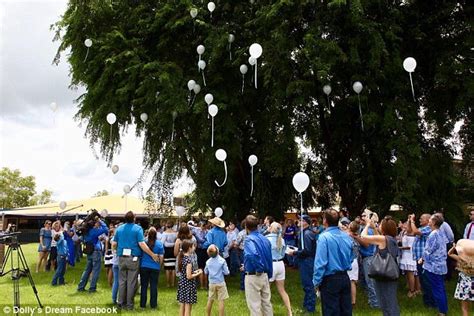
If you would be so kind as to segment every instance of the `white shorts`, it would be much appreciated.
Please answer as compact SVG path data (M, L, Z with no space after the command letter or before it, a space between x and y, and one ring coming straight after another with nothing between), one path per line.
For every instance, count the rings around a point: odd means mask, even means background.
M271 279L269 279L269 282L272 282L276 280L278 281L285 280L285 266L283 260L281 261L273 262L273 275Z
M358 281L359 273L359 268L357 258L353 260L352 265L352 270L347 271L347 273L351 281Z

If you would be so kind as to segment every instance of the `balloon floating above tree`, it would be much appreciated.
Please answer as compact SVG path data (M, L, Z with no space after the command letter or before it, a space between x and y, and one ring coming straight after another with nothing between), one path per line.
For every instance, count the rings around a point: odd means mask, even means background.
M233 34L229 34L228 39L228 43L229 43L228 47L230 60L232 61L232 44L235 40L235 35Z
M222 149L218 149L215 153L215 155L216 159L224 163L224 167L225 175L224 181L220 185L216 180L215 183L218 187L222 187L226 182L227 178L227 168L226 161L227 155L226 151Z
M203 60L199 60L198 65L198 67L202 74L203 82L204 86L206 86L206 82L204 72L205 67L206 69L206 62Z
M191 9L190 10L190 14L193 19L196 18L196 17L198 13L198 9L194 8L193 8Z
M127 184L127 186L126 184L123 188L123 192L126 194L127 194L131 192L131 188L130 185Z
M141 119L143 123L146 123L147 119L148 121L148 117L147 113L143 113L140 115L140 119Z
M216 6L214 2L209 2L207 6L208 9L211 15L211 19L212 17L212 12L215 10Z
M356 93L358 97L359 110L361 123L361 128L363 132L364 130L363 116L362 112L360 100L360 93L362 92L363 88L363 86L361 82L359 81L357 81L353 83L353 89Z
M258 161L258 159L256 155L250 155L248 159L248 161L251 167L251 189L250 196L253 196L253 177L254 171L253 173L254 167Z
M416 101L414 90L413 79L412 81L412 76L411 74L415 71L417 64L416 60L412 57L407 57L403 62L403 66L406 72L407 71L409 74L410 82L411 86L412 94L414 101Z
M221 207L217 207L214 211L215 216L219 218L223 215L223 209Z
M111 169L113 173L114 174L118 173L119 169L119 166L117 165L113 165Z
M242 64L239 69L241 74L242 74L242 87L241 92L243 95L244 90L245 80L245 75L248 71L248 66L246 64Z
M215 104L211 104L208 108L208 112L211 117L211 138L211 147L215 146L214 145L214 118L217 114L218 112L218 108Z
M257 60L262 54L263 50L260 44L256 43L255 43L250 46L249 50L251 57L251 58L255 59L255 88L257 88L257 70L258 66L257 64ZM249 58L249 62L252 66L252 63Z
M85 62L87 59L89 53L89 49L92 45L93 43L91 39L87 39L84 41L84 45L88 48L87 49L86 55L83 62Z
M116 121L116 115L113 113L109 113L106 118L107 121L110 125L110 141L112 141L112 135L113 125Z
M323 92L326 94L327 98L328 106L330 106L330 103L329 96L332 91L332 90L331 86L327 84L323 86Z

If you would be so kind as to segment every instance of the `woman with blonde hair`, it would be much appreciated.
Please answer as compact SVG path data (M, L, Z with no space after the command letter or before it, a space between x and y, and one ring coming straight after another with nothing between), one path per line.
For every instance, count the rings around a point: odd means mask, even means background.
M273 264L273 277L269 280L272 284L274 282L287 310L287 315L290 316L292 315L291 305L289 297L285 289L284 283L285 281L285 266L283 260L285 256L286 249L286 245L284 240L282 236L282 226L277 222L272 222L272 223L267 230L267 234L266 236L269 240L271 244L271 249Z
M54 239L55 236L62 233L62 229L61 222L62 221L58 220L54 222L53 221L51 232L52 239L51 244L51 248L49 256L46 267L46 271L50 271L50 270L52 266L54 270L56 270L57 264L57 243Z
M474 299L474 240L462 239L456 243L453 243L453 247L449 250L448 255L457 262L457 270L459 271L459 275L454 297L456 299L461 301L462 316L466 316L470 315L470 307Z

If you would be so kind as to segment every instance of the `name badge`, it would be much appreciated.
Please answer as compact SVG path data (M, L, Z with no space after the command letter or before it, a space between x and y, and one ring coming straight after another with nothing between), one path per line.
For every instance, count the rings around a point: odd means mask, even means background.
M122 255L125 256L131 256L131 249L125 248L124 247Z
M138 257L133 257L132 261L133 259L133 262L136 262L138 259Z

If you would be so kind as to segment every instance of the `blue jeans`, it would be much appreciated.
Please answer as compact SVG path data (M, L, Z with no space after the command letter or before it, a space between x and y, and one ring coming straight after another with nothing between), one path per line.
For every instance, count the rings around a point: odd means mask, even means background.
M240 274L240 290L244 291L245 289L245 271L241 271ZM240 250L240 255L239 253L240 261L243 265L244 259L244 251L242 250Z
M299 265L301 281L303 287L304 293L305 291L304 297L303 306L306 311L311 312L315 311L316 300L316 296L314 286L312 279L313 278L314 262L314 258L305 258L303 259L299 259Z
M447 298L445 286L445 275L438 275L425 270L424 272L427 276L430 281L432 292L433 297L439 312L447 315L448 309Z
M92 277L90 285L89 291L96 291L97 281L98 281L101 268L101 264L102 258L101 251L96 250L91 254L87 256L87 264L85 269L81 277L81 279L78 285L78 290L80 291L84 290L89 278L89 277L92 272Z
M295 266L296 256L292 256L286 255L286 256L289 266ZM286 245L291 246L296 246L296 242L293 238L292 240L285 241Z
M327 316L352 316L351 287L350 280L346 272L342 273L336 274L324 277L322 282L319 288L321 293L322 315Z
M364 257L362 261L363 262L364 276L365 281L367 286L368 302L371 308L379 308L379 303L377 299L374 282L374 280L368 276L368 272L369 268L372 264L373 256L367 256L369 257Z
M435 300L434 301L431 285L430 280L427 273L422 267L422 265L417 264L417 269L418 275L422 289L423 295L423 299L424 305L428 306L429 307L437 307Z
M150 308L157 308L157 302L158 288L157 290L159 274L160 270L153 269L147 268L140 268L140 281L141 285L140 298L140 307L146 308L148 284L150 287Z
M117 302L117 297L119 285L119 268L118 264L112 266L113 276L112 294L112 298L113 304L116 304Z
M236 248L234 248L229 251L230 257L230 265L229 270L230 268L230 274L233 275L237 274L239 271L240 265L239 250Z
M67 260L66 256L60 255L58 255L57 258L57 268L53 277L52 281L52 285L58 285L56 284L62 285L66 282L64 282L64 277L66 266L66 260Z
M380 303L380 307L384 316L400 316L400 311L398 303L397 296L398 281L379 281L375 280L374 282L378 301Z

